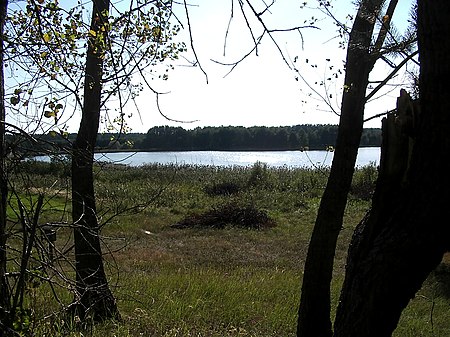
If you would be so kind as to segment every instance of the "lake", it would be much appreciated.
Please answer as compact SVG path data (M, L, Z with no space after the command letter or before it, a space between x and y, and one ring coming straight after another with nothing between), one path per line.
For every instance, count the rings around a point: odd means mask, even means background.
M103 153L96 153L95 158L97 161L108 162L133 166L138 166L157 163L162 164L194 165L233 166L250 166L258 161L266 164L272 167L301 167L330 166L333 158L333 152L321 151L182 151L178 152L125 152ZM380 147L372 147L370 148L360 148L358 154L356 165L360 167L372 164L378 165L380 157ZM40 159L47 160L41 157Z

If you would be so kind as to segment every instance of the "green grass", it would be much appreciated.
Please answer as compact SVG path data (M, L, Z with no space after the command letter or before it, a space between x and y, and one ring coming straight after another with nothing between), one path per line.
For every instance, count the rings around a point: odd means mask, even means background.
M104 336L295 336L296 322L303 268L309 240L328 173L309 169L269 168L260 163L251 168L225 168L190 166L155 165L133 168L118 166L96 167L96 189L100 221L106 222L101 233L105 252L115 252L105 255L105 263L111 287L117 299L122 318L120 322L111 321L96 325L87 330L78 331L59 314L47 319L41 319L61 307L53 298L45 284L32 291L28 299L38 323L34 328L35 335ZM445 336L445 331L450 331L449 310L448 273L439 273L430 277L422 289L403 314L395 336ZM17 178L19 196L35 196L37 191L44 193L48 201L42 220L49 221L69 218L70 205L66 205L67 171L64 166L48 167L40 163L29 163L39 168L25 167ZM230 227L223 229L200 228L178 229L170 227L192 213L200 214L216 206L230 202L253 205L265 211L276 223L277 227L258 230ZM357 170L345 215L344 228L341 233L337 247L332 294L333 313L336 308L344 272L347 247L354 228L370 206L369 197L376 175L375 167ZM63 228L58 233L57 246L69 247L72 239L69 229ZM230 194L210 193L221 182L238 188ZM73 296L61 286L56 289L63 304L69 304ZM58 267L69 272L69 278L74 276L67 263ZM141 204L139 211L127 208ZM109 218L114 212L120 212L120 216ZM21 179L25 174L27 179L25 184Z
M295 323L295 314L297 309L299 276L291 271L274 268L243 267L231 269L230 267L218 268L207 266L197 266L189 268L167 269L152 273L150 277L142 279L142 273L133 273L127 277L127 281L139 286L134 289L126 289L133 292L124 295L124 299L119 299L123 307L133 311L139 308L146 313L147 318L126 317L131 321L136 320L140 321L141 330L135 333L150 331L156 328L161 335L170 326L189 331L201 331L208 330L223 333L223 329L247 329L249 333L256 334L280 336L290 334Z

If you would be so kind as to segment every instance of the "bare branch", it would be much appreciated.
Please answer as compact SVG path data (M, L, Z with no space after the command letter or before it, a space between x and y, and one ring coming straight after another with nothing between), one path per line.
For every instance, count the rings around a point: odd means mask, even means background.
M293 69L292 68L280 46L273 35L273 33L288 32L296 31L299 33L303 43L302 29L311 28L318 29L318 27L311 25L306 25L287 28L278 28L272 29L267 26L262 18L263 14L269 12L270 7L276 2L273 0L271 4L267 4L264 0L265 9L260 12L256 11L255 7L252 5L250 0L245 0L245 2L240 0L239 5L241 11L248 30L253 41L253 47L236 61L230 62L222 62L217 60L211 59L214 63L231 67L229 71L223 76L225 77L229 75L237 66L253 53L258 57L258 48L263 38L266 34L270 37L282 59L289 69ZM254 30L249 22L247 13L245 11L244 4L248 5L252 14L256 18L263 29L262 33L258 37L254 34ZM224 51L223 55L225 56L226 45L231 22L234 18L234 0L232 0L232 6L229 20L225 35L224 47Z
M418 51L415 51L399 63L391 73L382 81L367 95L365 100L366 102L370 100L379 90L387 84L389 80L393 78L396 73L409 61L415 56L418 54Z
M213 62L222 65L227 66L231 66L231 69L223 76L225 77L229 75L236 67L256 50L257 50L257 47L262 39L264 35L264 32L257 40L255 44L250 51L245 54L238 60L234 62L228 63L223 62L212 59L210 60Z
M234 0L231 0L231 10L230 17L228 23L227 28L225 33L224 42L223 56L225 56L226 52L226 47L228 35L232 20L233 20L234 14Z
M196 122L199 120L184 121L173 119L169 117L165 114L163 113L159 103L159 98L161 94L166 94L169 92L164 93L154 90L146 78L143 73L143 71L141 68L137 68L142 77L148 89L149 88L156 96L156 104L158 111L162 117L163 116L166 119L170 121L181 123L191 123Z
M189 15L188 6L186 2L186 0L183 0L184 4L185 12L187 20L188 27L190 39L190 44L196 60L195 64L199 64L198 65L200 69L203 73L204 74L206 79L206 83L208 83L208 76L201 64L197 55L195 47L194 47L192 30L191 23ZM159 110L159 105L158 108Z
M392 110L385 112L377 114L368 118L363 121L364 123L369 121L375 119L382 117L388 114L392 113L396 111L396 109L392 109Z
M261 1L265 4L266 8L263 11L258 14L260 16L262 16L267 10L270 14L270 6L271 8L273 4L274 6L275 0L272 0L272 3L269 5L268 6L264 0Z

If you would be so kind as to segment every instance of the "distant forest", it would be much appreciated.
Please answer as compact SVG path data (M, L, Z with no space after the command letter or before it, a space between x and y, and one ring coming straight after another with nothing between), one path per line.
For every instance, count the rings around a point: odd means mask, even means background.
M270 127L261 126L249 127L229 126L196 128L191 130L187 130L181 127L161 126L153 127L146 133L130 133L121 135L106 133L99 134L97 141L97 151L103 151L107 150L166 151L232 150L298 150L302 149L323 150L335 145L338 127L337 125L298 125L294 126ZM40 146L33 145L33 149L38 151L49 150L55 145L61 148L70 146L70 142L75 139L75 134L69 134L67 138L48 134L37 136ZM381 146L381 129L375 128L368 128L363 131L360 147L368 147Z
M192 130L186 130L180 127L172 127L166 126L154 127L150 129L140 143L135 144L136 148L148 150L234 150L297 150L301 148L324 149L328 146L334 146L338 129L337 125L297 125L295 126L273 127L256 126L250 128L230 126L197 128ZM381 129L366 129L362 137L361 146L381 146Z

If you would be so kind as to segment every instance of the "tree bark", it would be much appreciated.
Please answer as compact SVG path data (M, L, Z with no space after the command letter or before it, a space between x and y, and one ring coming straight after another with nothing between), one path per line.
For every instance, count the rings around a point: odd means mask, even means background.
M319 337L328 337L332 335L332 330L330 314L331 308L330 289L337 238L342 227L343 216L350 188L363 127L364 106L369 75L377 58L372 57L370 49L374 27L383 1L379 0L365 0L360 5L351 33L347 51L345 85L343 96L340 120L334 156L328 181L321 202L310 242L304 270L297 330L297 336L306 337L310 336Z
M0 7L0 192L1 196L0 207L0 323L0 335L3 335L5 325L8 326L7 318L10 307L10 300L8 284L6 277L6 221L7 214L6 213L8 190L5 162L6 153L5 148L5 135L6 131L5 122L6 118L5 107L4 67L4 29L7 11L8 1L6 0L2 0Z
M441 159L450 151L450 105L447 82L450 75L450 3L445 0L418 0L418 33L421 70L420 77L420 106L421 110L415 130L415 140L405 179L389 185L392 180L384 175L380 176L373 202L374 207L369 215L358 227L352 240L347 263L346 276L335 321L335 337L370 336L384 337L391 336L397 325L402 311L421 286L429 274L440 262L444 253L450 249L450 227L445 220L450 216L448 205L450 198L450 162Z
M99 232L94 191L94 181L93 172L94 150L99 126L101 103L103 63L106 41L108 13L110 0L93 0L93 8L86 63L84 93L84 103L82 111L82 118L77 136L73 146L72 161L72 212L73 221L76 226L74 232L76 267L76 289L79 298L75 300L73 308L80 318L84 318L88 315L97 320L119 316L117 306L109 287L104 269Z

